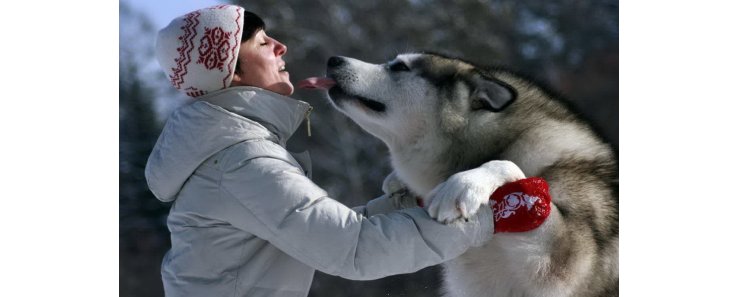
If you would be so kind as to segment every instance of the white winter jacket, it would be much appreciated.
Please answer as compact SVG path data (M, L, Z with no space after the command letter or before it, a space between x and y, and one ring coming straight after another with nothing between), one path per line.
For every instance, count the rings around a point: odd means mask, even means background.
M457 225L444 225L432 220L422 208L414 207L393 211L399 201L384 196L371 201L368 206L353 210L334 200L307 177L308 163L302 164L285 149L285 143L311 110L307 103L254 87L234 87L209 94L193 103L178 109L170 116L149 158L146 169L146 179L151 190L161 201L174 201L167 222L171 235L172 247L162 262L162 277L167 296L307 296L315 269L349 279L366 280L415 271L454 258L492 233L492 218L490 209L484 208L469 222Z

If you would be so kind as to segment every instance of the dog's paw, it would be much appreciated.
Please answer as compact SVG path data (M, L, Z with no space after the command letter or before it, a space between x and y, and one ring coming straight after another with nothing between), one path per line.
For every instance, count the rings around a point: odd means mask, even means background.
M427 196L428 206L427 210L431 217L443 223L450 223L460 219L466 220L474 215L482 204L487 204L490 197L494 190L504 184L525 178L523 172L513 163L509 161L490 161L477 168L457 173L453 175L446 181L434 188Z
M428 206L427 211L431 217L443 223L447 224L459 219L467 219L473 215L483 203L486 203L490 194L489 186L475 180L480 180L479 172L464 172L453 175L446 181L440 184L431 191L428 196Z
M403 183L398 177L395 171L392 171L384 180L382 186L382 191L387 194L390 194L405 190L406 186Z

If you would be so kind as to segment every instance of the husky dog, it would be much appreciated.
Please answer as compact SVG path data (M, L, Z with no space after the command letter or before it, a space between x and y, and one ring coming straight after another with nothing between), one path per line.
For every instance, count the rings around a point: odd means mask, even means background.
M329 94L334 105L368 132L380 139L388 146L395 175L416 194L427 198L432 190L455 192L461 189L433 189L436 185L460 172L478 167L500 173L513 170L504 162L491 160L508 160L517 165L526 176L541 176L549 183L552 199L552 212L546 222L535 230L522 233L498 233L482 247L472 248L458 258L443 264L444 296L618 296L618 189L616 157L613 148L607 144L563 102L539 85L511 71L500 68L482 68L466 61L430 53L401 54L386 64L372 64L346 57L329 58L327 71ZM431 215L441 221L448 222L470 216L489 198L484 195L437 195L453 201L425 201ZM485 178L484 171L471 178Z

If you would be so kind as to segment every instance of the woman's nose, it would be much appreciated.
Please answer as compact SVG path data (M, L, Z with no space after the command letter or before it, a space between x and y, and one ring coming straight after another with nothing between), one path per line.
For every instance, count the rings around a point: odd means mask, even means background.
M280 56L284 55L287 51L287 46L283 44L276 40L275 41L275 54L276 56Z

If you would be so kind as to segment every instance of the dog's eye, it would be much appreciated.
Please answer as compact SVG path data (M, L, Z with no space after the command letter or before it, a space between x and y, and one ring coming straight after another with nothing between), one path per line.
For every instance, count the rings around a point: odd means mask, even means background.
M392 71L396 72L401 71L410 71L409 67L404 63L399 61L400 62L396 62L389 65L389 69Z

